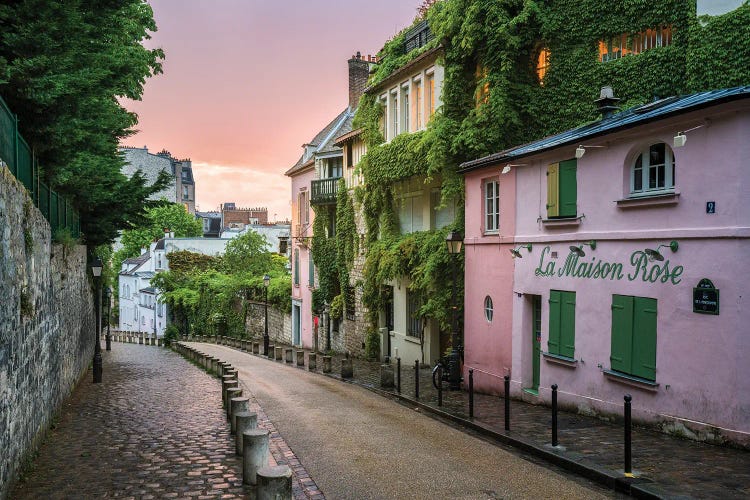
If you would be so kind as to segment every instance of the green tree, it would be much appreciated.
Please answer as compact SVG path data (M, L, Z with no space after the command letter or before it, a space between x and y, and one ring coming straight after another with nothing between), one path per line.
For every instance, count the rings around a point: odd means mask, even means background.
M265 237L252 231L247 231L246 233L233 239L227 245L223 259L224 268L227 272L234 273L246 273L256 275L261 275L271 269L272 265L271 254L267 250L268 243Z
M162 49L146 49L142 44L156 28L150 6L143 0L73 0L62 2L42 0L7 0L0 5L0 93L19 118L19 130L33 148L43 169L43 176L52 188L71 197L81 216L81 223L86 243L91 247L112 241L128 223L142 224L142 211L146 198L164 188L169 179L165 174L152 186L148 186L143 176L137 175L129 179L120 172L123 161L117 150L119 141L132 133L138 117L120 106L119 98L140 99L146 78L161 72Z

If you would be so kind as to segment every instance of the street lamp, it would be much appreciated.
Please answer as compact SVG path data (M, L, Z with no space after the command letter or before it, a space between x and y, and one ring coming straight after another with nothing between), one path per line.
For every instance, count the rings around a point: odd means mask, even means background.
M269 357L271 357L271 353L269 351L269 343L268 320L268 289L270 282L270 276L266 273L263 278L264 294L264 300L265 322L264 335L263 339L264 343L264 353Z
M452 297L451 301L452 313L452 344L449 359L449 386L450 390L459 390L461 381L460 360L460 355L458 349L459 337L456 311L457 307L456 302L456 290L457 286L456 271L456 265L457 255L460 254L463 244L463 237L461 233L452 230L446 237L446 241L448 252L452 257Z
M111 352L110 320L111 321L110 317L111 311L111 290L108 286L103 289L104 300L106 300L107 308L107 322L106 345L106 350Z
M100 342L101 322L101 276L103 265L99 257L95 257L91 264L91 268L92 274L95 279L96 292L95 293L95 347L93 361L93 383L102 383L102 358Z

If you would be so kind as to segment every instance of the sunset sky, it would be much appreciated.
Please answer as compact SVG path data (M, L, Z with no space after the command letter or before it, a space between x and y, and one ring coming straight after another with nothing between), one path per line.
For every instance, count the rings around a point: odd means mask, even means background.
M176 158L191 158L196 182L196 197L199 211L215 210L223 202L235 202L240 206L267 206L270 220L290 217L290 180L282 173L295 163L302 151L301 146L344 109L348 102L348 59L357 51L374 55L389 38L412 22L421 0L289 0L285 1L255 0L150 0L158 30L146 45L164 49L166 56L163 66L164 73L147 81L142 102L125 101L124 105L139 116L138 133L123 141L123 145L149 148L154 153L167 148Z

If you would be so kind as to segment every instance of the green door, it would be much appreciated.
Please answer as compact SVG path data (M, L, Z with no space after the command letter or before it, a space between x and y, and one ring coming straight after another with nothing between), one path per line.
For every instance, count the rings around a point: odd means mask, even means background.
M532 380L532 385L529 389L538 393L540 379L541 335L541 296L533 296L533 302L532 306L533 310L532 331L532 343L533 347L532 364L533 373Z

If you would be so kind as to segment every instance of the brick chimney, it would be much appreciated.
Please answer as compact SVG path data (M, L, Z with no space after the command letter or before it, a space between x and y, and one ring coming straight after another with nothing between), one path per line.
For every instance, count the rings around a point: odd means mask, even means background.
M363 57L359 51L348 61L349 71L349 109L353 110L357 108L360 98L363 93L366 86L369 75L370 67L370 63Z

